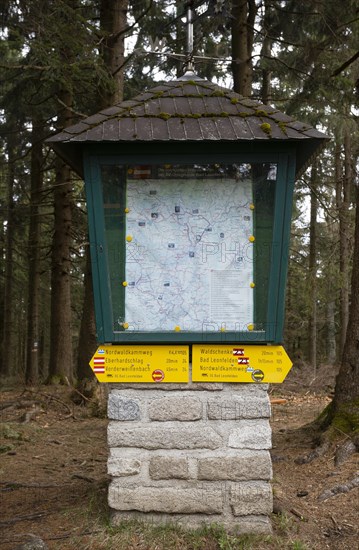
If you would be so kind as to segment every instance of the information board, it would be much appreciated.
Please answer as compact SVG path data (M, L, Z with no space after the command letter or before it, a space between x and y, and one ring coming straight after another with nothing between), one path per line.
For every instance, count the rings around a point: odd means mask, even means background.
M189 346L120 346L104 345L99 347L89 363L95 375L100 382L145 383L187 383L189 380Z
M187 166L159 167L155 179L150 169L144 167L130 168L126 186L126 257L124 325L128 331L189 331L200 332L210 330L242 331L251 330L254 316L253 229L253 211L252 180L242 165L241 170L230 167L227 171L222 167L215 168Z
M250 345L193 345L192 350L192 382L232 382L255 383L279 383L283 382L292 366L292 362L282 346Z

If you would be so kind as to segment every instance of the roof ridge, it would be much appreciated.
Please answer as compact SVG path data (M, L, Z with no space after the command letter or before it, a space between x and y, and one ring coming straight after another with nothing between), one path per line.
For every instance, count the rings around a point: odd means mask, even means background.
M258 100L248 98L210 81L187 78L161 83L152 88L145 90L131 99L122 101L82 120L78 123L47 139L57 150L66 151L66 156L75 166L76 147L81 147L87 143L110 142L114 143L135 142L147 143L152 141L161 142L247 142L251 141L294 142L305 142L303 157L309 158L310 152L318 147L318 140L323 142L329 138L309 124L298 121L293 117L286 115L274 106L264 104ZM305 166L302 158L298 164ZM79 173L81 169L76 163L76 168Z

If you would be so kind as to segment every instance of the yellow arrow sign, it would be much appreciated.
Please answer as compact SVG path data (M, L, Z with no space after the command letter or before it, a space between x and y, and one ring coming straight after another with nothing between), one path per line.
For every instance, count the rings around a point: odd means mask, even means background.
M260 345L244 345L237 344L233 345L193 345L192 352L192 382L233 382L256 383L282 383L293 365L286 352L282 346Z
M189 379L189 346L132 346L104 345L99 347L89 363L93 371L99 382L125 383L187 383Z

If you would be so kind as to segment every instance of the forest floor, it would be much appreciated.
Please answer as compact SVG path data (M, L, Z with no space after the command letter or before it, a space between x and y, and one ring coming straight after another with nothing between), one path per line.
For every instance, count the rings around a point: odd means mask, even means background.
M2 386L0 392L0 549L13 550L32 534L41 538L51 550L100 550L105 549L128 550L202 550L267 549L336 549L354 550L359 547L359 487L324 498L323 493L339 486L345 486L358 475L358 453L352 454L341 466L335 466L334 456L337 447L349 439L345 434L338 433L338 440L332 443L323 455L308 463L300 464L294 460L307 455L313 450L313 432L305 426L315 419L330 401L334 383L333 369L323 366L318 369L318 376L314 379L309 369L303 365L293 370L284 384L271 387L273 443L273 485L276 513L272 515L273 536L235 537L227 534L218 527L190 533L175 527L156 528L133 522L114 528L110 527L106 501L108 478L106 472L106 419L91 417L88 408L75 405L70 398L70 389L59 386L44 386L33 388Z

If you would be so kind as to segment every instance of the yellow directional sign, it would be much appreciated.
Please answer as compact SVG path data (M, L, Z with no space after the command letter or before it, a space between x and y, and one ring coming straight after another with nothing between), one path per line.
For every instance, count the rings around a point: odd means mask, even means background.
M232 382L255 383L282 383L293 365L287 354L282 346L260 345L244 345L237 344L233 345L193 345L192 352L192 382Z
M99 382L128 383L187 383L189 379L189 346L136 346L104 345L99 347L89 363Z

